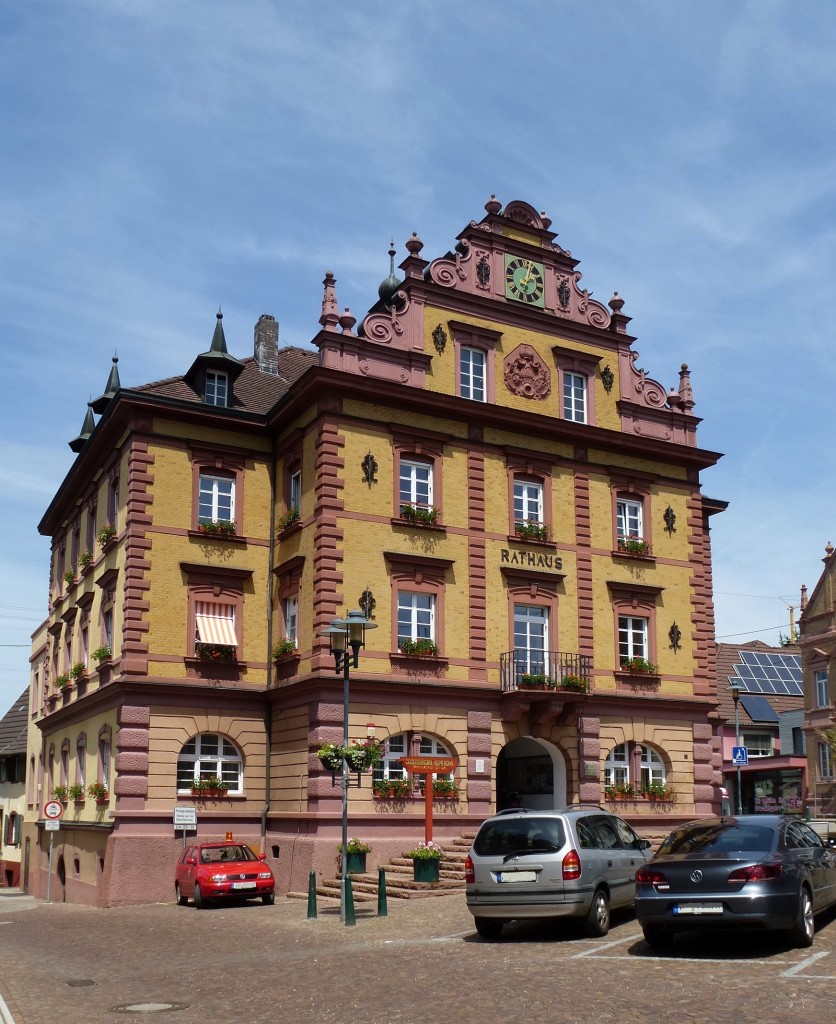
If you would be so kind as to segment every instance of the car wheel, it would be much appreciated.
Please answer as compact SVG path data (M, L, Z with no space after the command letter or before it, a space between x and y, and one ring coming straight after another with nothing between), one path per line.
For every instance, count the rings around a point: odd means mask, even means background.
M178 882L175 885L175 894L178 905L183 906L187 905L189 899L183 895Z
M602 937L608 933L610 921L609 903L604 889L598 889L595 893L584 924L585 935L592 937Z
M798 915L796 923L789 933L794 946L801 948L810 947L814 941L815 928L811 895L806 888L802 888L800 893Z
M486 940L494 940L499 938L501 934L503 926L503 922L495 919L477 917L474 920L475 927L479 935Z
M275 902L275 893L270 893L268 894L264 894L261 898L264 905L273 905Z
M203 909L206 905L201 892L199 884L196 883L194 887L194 904L197 909Z
M672 947L674 940L674 934L671 930L659 925L648 925L643 927L643 933L645 941L652 949L668 949Z

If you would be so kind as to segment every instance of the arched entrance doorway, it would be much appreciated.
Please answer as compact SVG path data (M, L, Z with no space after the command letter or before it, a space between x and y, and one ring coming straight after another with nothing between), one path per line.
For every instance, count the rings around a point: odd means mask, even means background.
M531 737L521 737L506 744L497 758L497 811L517 805L538 809L554 809L566 806L567 796L565 759L556 746L548 741Z

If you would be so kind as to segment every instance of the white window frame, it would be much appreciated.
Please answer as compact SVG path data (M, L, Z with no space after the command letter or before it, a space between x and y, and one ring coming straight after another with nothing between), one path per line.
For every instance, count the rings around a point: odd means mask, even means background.
M649 662L649 621L646 617L618 615L619 664L639 657Z
M422 735L419 741L419 756L436 756L449 757L452 753L448 747L440 740L433 736ZM432 780L437 779L451 781L455 779L455 771L447 771L449 772L432 773Z
M816 670L814 674L814 681L816 697L816 706L820 708L829 706L828 672L826 668L822 670Z
M409 752L408 737L407 733L401 733L386 739L384 746L384 754L381 763L373 768L372 781L393 780L401 780L408 778L406 770L400 763L401 758L407 756Z
M627 743L621 743L611 749L605 761L604 768L604 782L606 786L612 786L630 783L630 763L629 752Z
M433 474L434 466L432 462L406 459L402 458L400 462L399 475L399 497L400 503L422 508L433 508Z
M294 509L301 514L302 486L302 480L301 469L297 469L290 474L288 510Z
M235 481L234 477L201 472L199 476L198 505L198 521L214 523L219 521L234 522L235 518Z
M243 757L237 746L226 737L218 733L203 733L192 737L179 752L177 762L176 789L178 793L191 792L194 783L202 778L217 777L228 784L227 795L242 795L244 786Z
M299 604L297 595L293 595L285 599L284 606L285 632L285 639L292 641L294 646L298 646L298 610Z
M661 755L649 745L643 744L641 748L640 773L640 781L642 788L654 783L665 784L666 778L664 761Z
M563 375L563 416L565 420L574 422L587 423L587 394L588 380L585 375L571 371L565 371Z
M229 380L228 375L225 371L206 370L204 397L205 404L220 407L228 407Z
M832 752L828 743L819 741L817 744L817 767L819 780L832 780L834 776Z
M762 731L746 731L742 733L742 743L747 749L749 759L769 757L774 756L774 745L775 737L770 733Z
M514 522L532 522L540 524L544 523L544 511L543 488L542 482L515 478L513 484Z
M462 345L460 349L460 393L463 398L484 403L486 399L487 381L487 354L480 348Z
M643 502L625 498L619 498L616 505L617 511L617 534L619 539L643 539Z
M101 776L100 780L109 791L110 786L111 768L111 745L109 737L103 736L99 738L99 748L98 753Z
M398 601L398 644L405 639L410 640L428 639L436 642L436 598L434 594L413 591L399 590L397 595Z
M514 645L515 666L518 673L533 673L546 674L550 665L549 650L549 607L527 604L515 604L513 609Z

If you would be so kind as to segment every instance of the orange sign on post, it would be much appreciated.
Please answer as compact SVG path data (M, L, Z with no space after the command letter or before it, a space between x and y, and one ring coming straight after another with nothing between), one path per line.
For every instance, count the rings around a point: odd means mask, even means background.
M425 805L425 842L429 843L432 839L432 813L433 791L431 777L434 773L454 771L458 765L458 758L446 756L408 756L400 759L400 764L411 774L424 775L425 779L424 789Z

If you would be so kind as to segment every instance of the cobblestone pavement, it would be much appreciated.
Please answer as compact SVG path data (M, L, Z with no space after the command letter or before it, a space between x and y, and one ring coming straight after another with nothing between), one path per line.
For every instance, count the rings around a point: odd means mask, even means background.
M836 1014L836 922L832 913L822 920L812 949L794 950L774 938L743 936L679 940L673 954L652 955L633 916L617 918L606 939L586 939L564 924L529 923L509 926L498 943L483 942L475 933L462 894L407 902L390 900L388 918L359 907L356 927L341 925L337 908L320 906L317 920L306 920L306 901L279 899L273 908L255 904L212 907L203 911L167 904L104 910L37 902L28 898L0 900L0 1022L20 1024L114 1024L136 1018L182 1024L289 1022L296 1024L489 1024L520 1021L526 1024L626 1024L689 1024L784 1024L831 1024ZM119 1011L126 1005L141 1006L141 1010Z

